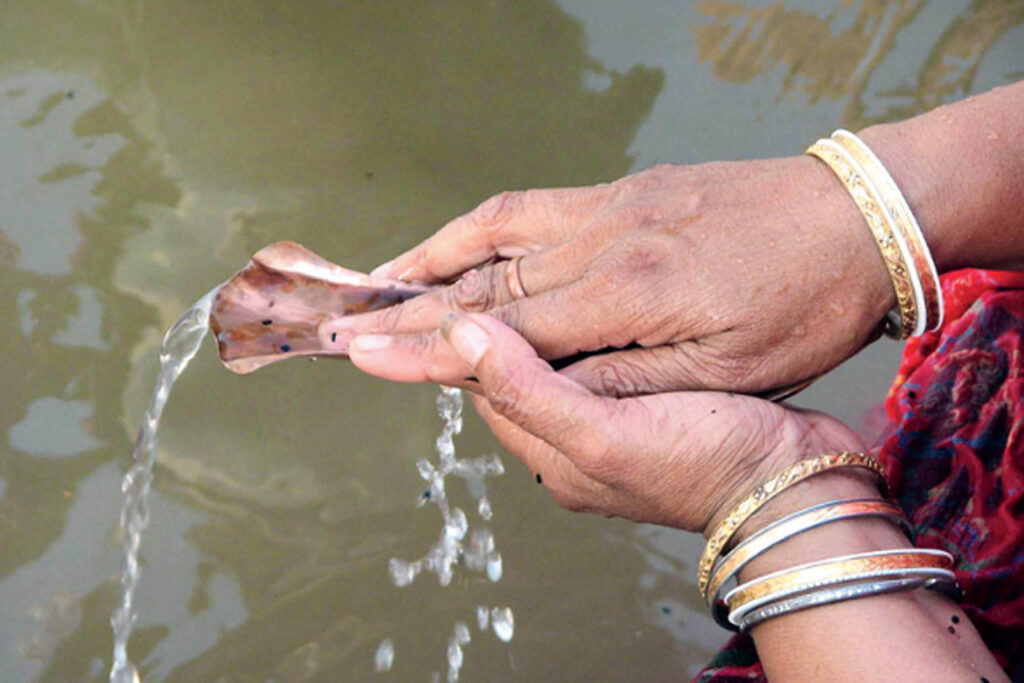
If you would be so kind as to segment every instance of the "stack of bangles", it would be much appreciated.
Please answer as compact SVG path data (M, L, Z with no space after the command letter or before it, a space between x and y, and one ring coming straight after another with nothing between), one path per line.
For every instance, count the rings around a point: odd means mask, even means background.
M906 591L921 587L943 589L955 595L956 587L952 556L944 551L912 548L887 550L846 555L795 566L742 583L726 592L726 585L754 559L792 537L833 522L867 517L888 520L910 533L910 525L895 505L882 499L859 498L829 501L796 512L762 528L734 548L728 546L738 529L767 502L798 482L830 469L855 467L873 470L885 489L882 468L874 458L861 453L846 453L824 455L799 462L765 482L737 504L710 535L698 566L698 586L717 623L732 630L744 630L769 619L795 611L875 595ZM876 242L894 287L896 303L885 319L885 334L900 340L940 328L944 313L938 274L918 222L894 180L868 146L854 134L839 129L828 138L818 140L805 151L828 165L848 192L864 218Z
M887 520L899 526L910 536L910 526L896 504L877 498L856 498L823 502L791 514L764 527L724 554L730 541L740 527L766 503L794 484L826 471L851 467L868 469L877 475L884 491L882 466L872 457L861 453L842 452L803 460L766 481L737 504L710 535L699 564L698 586L717 623L731 630L745 630L766 620L800 610L865 597L912 590L920 587L941 589L955 596L957 590L953 570L954 558L946 551L912 548L886 550L846 555L803 564L755 578L725 592L726 585L750 562L767 551L800 534L830 523L859 518L874 518Z
M881 253L894 287L896 304L886 317L885 334L896 339L904 339L937 329L942 325L943 309L938 274L921 229L906 200L893 179L870 148L853 133L839 128L827 139L819 139L805 151L829 166L847 190L866 221Z

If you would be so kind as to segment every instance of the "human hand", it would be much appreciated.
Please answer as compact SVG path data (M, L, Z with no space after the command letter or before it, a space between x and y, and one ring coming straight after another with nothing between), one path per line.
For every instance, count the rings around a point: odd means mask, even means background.
M717 392L671 393L619 399L595 395L580 383L553 370L516 332L495 318L480 314L446 316L442 328L445 342L479 380L486 396L474 396L474 405L502 444L525 464L561 506L574 510L595 512L702 532L723 517L729 506L763 480L802 459L830 452L863 449L858 437L838 421L819 413L794 411L753 397Z
M348 351L359 368L391 380L455 383L471 374L468 369L435 332L443 315L452 311L485 311L516 329L547 360L564 359L586 351L614 350L577 361L561 372L599 394L625 396L698 388L760 392L787 386L829 370L868 343L894 299L887 272L860 214L830 170L809 156L762 161L657 167L604 186L500 194L377 271L409 281L442 282L463 274L453 285L379 312L330 320L320 328L325 347L332 337L343 343L364 332L389 335L390 339L356 337ZM492 259L516 257L527 298L514 300L508 288L506 262L469 270Z

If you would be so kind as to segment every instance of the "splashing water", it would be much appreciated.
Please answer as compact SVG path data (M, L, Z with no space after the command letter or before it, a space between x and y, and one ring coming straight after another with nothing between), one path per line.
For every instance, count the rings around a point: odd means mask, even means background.
M443 424L442 431L436 441L437 465L424 458L417 462L418 473L429 485L417 502L419 506L429 503L436 504L442 515L443 525L439 538L424 556L414 561L391 558L388 569L393 583L400 587L410 585L423 570L435 573L441 586L448 586L454 577L454 565L460 563L468 569L485 573L492 582L500 581L503 571L502 555L496 550L493 534L486 526L469 531L468 517L461 508L452 506L447 497L446 478L451 475L464 479L470 492L477 500L477 513L484 522L492 520L493 512L483 481L485 477L503 475L504 469L499 457L493 454L473 459L460 460L455 457L454 437L462 431L463 396L459 389L443 387L437 401L438 412ZM464 658L464 647L471 641L470 630L463 621L457 620L448 641L446 682L451 683L458 681ZM511 608L477 606L475 614L481 630L486 630L489 620L497 637L504 642L511 640L513 631ZM381 643L381 648L387 647L393 657L393 643L388 639ZM440 681L440 674L436 671L432 679Z
M379 672L388 671L392 668L394 659L394 647L393 642L389 637L381 642L375 654L375 670Z
M143 419L132 455L133 463L122 481L123 500L119 520L119 528L123 553L120 575L120 601L110 617L114 638L113 661L109 679L111 683L131 683L139 681L139 674L127 657L126 647L136 618L133 608L134 594L140 578L139 549L142 533L149 522L150 514L148 498L151 487L156 451L156 439L160 418L175 382L196 354L209 329L210 306L217 289L214 289L192 306L168 331L163 340L159 357L160 368L156 383Z
M469 526L466 514L461 508L450 505L447 495L446 479L450 474L468 481L470 490L478 493L478 512L485 521L490 520L493 514L483 486L484 477L504 474L504 468L498 456L493 454L473 459L460 460L455 457L454 436L461 432L463 399L461 390L444 387L437 400L438 412L443 422L442 431L435 442L439 460L437 466L424 458L417 461L417 470L428 486L418 501L419 506L433 502L439 509L443 519L443 527L439 538L423 557L414 561L392 558L389 563L389 571L392 581L398 586L408 586L424 570L435 573L442 587L449 585L454 575L454 565L460 561L470 570L485 571L492 581L500 580L502 572L502 557L495 548L493 534L485 527L473 531L466 543Z
M134 595L140 579L139 550L142 534L151 519L148 499L152 483L159 423L174 384L196 354L209 329L210 308L219 286L200 299L168 330L161 345L159 373L132 454L132 465L122 481L123 502L118 521L123 554L119 580L121 588L120 599L111 616L114 644L109 683L137 683L141 677L127 656L127 644L137 617L133 609ZM455 457L454 436L461 432L463 399L459 389L443 388L437 402L443 428L435 443L439 459L437 466L424 458L417 462L418 471L429 486L417 502L421 506L429 502L438 506L444 522L439 538L423 557L411 562L395 558L389 561L389 574L397 586L409 585L424 570L435 573L442 587L449 585L454 575L454 566L461 562L467 569L484 572L494 583L501 578L503 562L496 549L492 532L486 526L469 532L469 523L465 511L448 503L445 478L451 475L464 479L477 502L477 513L486 523L494 514L483 483L483 478L504 474L503 464L495 454L461 461ZM463 621L457 621L448 644L448 682L457 681L463 662L463 647L470 642L470 631ZM477 607L478 624L485 630L488 617L497 637L506 643L512 638L512 616L510 608L488 608ZM375 653L375 670L390 671L394 658L394 644L386 638Z

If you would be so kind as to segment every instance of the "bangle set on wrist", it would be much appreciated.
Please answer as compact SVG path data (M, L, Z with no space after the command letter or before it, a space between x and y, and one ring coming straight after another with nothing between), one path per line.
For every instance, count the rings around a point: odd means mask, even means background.
M877 498L857 498L823 502L792 513L760 529L722 557L721 552L738 529L769 499L784 492L795 483L822 472L844 467L866 467L882 477L882 469L874 458L866 454L845 452L820 456L802 461L771 478L738 503L710 534L699 568L698 586L717 623L731 630L745 630L769 619L800 610L866 597L912 590L919 587L938 588L953 593L956 589L952 555L944 551L918 548L900 548L844 555L802 564L755 578L738 585L723 595L724 586L755 558L796 536L834 522L867 518L883 519L900 527L909 536L912 529L896 504Z
M860 598L909 591L920 587L941 589L955 595L954 557L943 550L901 548L843 555L794 566L746 581L725 592L725 586L751 561L792 538L833 522L872 518L893 522L910 536L911 526L897 506L879 498L838 499L807 507L765 526L727 552L727 547L739 529L768 502L802 480L836 468L863 467L876 473L885 496L884 471L875 458L862 453L842 452L805 459L771 477L738 502L711 532L698 565L698 588L717 623L732 630L745 630L765 621L792 612ZM856 135L841 129L811 145L805 152L823 161L839 179L862 214L879 249L894 288L896 305L885 317L885 334L900 340L942 327L943 307L938 274L921 229L900 189L873 151Z
M793 485L808 478L826 471L838 468L855 467L865 468L874 472L884 487L883 471L880 465L874 458L860 453L843 452L834 454L828 454L801 461L777 474L757 487L736 505L709 536L698 566L698 586L702 597L706 597L716 559L742 524L771 499Z
M846 130L838 129L828 138L816 140L805 152L823 161L841 181L862 214L877 244L893 285L897 304L886 316L885 334L896 339L904 339L937 329L942 325L943 308L938 274L922 231L904 196L880 160L860 138Z

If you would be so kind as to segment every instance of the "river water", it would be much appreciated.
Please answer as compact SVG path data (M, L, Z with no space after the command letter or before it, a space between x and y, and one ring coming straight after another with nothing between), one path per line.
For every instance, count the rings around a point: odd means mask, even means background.
M0 351L0 675L3 681L105 681L111 665L110 614L118 599L120 485L157 370L161 335L190 304L269 242L293 238L341 265L367 270L424 237L448 219L502 189L603 182L654 164L794 154L825 131L898 117L1024 76L1024 9L1018 0L703 2L560 0L383 3L106 0L0 1L0 310L9 324ZM461 664L461 680L677 680L701 664L725 638L702 612L692 580L699 540L681 533L561 511L470 414L457 443L461 459L499 454L507 474L488 481L489 523L501 549L501 582L477 571L460 575L444 590L428 575L398 589L387 572L390 558L417 559L438 537L437 511L415 507L424 484L414 463L433 454L438 427L434 388L390 385L362 376L343 361L289 361L241 378L221 369L210 344L201 348L164 413L136 606L140 613L128 651L146 681L424 680L445 668L458 621L473 634ZM833 411L856 426L881 397L894 369L899 345L881 342L801 395L800 402ZM508 643L480 632L474 620L480 607L512 607L516 636ZM395 644L391 671L375 673L375 658L385 638ZM474 511L471 494L458 505Z

